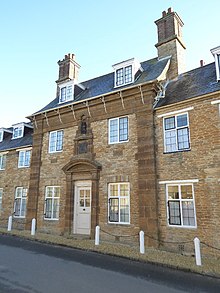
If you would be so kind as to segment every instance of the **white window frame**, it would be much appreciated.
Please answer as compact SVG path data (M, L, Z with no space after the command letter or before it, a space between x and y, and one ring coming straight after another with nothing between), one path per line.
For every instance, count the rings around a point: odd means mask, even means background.
M61 191L60 186L46 186L45 193L45 197L44 214L44 220L59 220L59 213L60 197L60 193ZM57 214L58 215L54 217L54 211L55 207L58 207L56 212ZM49 200L50 202L51 200L51 210L48 211ZM58 190L59 192L59 196L55 196L56 192L54 191ZM49 196L49 192L50 188L52 192L52 196ZM47 211L49 214L51 215L47 215ZM50 209L50 206L49 207Z
M4 132L4 130L0 130L0 142L4 141L3 140Z
M63 150L63 145L64 131L62 130L58 130L54 131L51 131L49 134L49 146L48 151L49 153L53 153L62 152ZM58 133L61 133L62 131L62 138L61 149L58 149ZM54 142L52 141L52 138L55 133L55 137ZM54 143L54 147L52 150L52 144L53 142Z
M18 166L18 168L25 168L30 167L31 154L31 150L30 149L26 149L24 150L19 150Z
M0 188L0 213L2 210L2 204L3 192L3 188Z
M20 124L22 125L15 125L13 128L13 132L12 139L15 139L23 137L24 133L24 125Z
M69 101L74 100L74 82L72 79L71 81L64 83L60 85L59 86L59 104L61 104ZM62 93L65 89L65 95L66 96L62 97ZM71 88L71 93L70 91Z
M27 196L28 189L23 187L16 187L15 194L14 211L14 217L17 218L25 218L26 214ZM18 214L16 214L16 209L18 212ZM18 204L18 208L17 206ZM24 207L25 205L25 209Z
M213 55L215 61L216 73L216 77L218 82L220 79L220 46L217 47L211 50L211 52Z
M132 83L134 81L133 68L132 64L120 68L115 71L115 87L119 87L124 85ZM126 75L127 69L129 72L129 78L127 81ZM117 73L121 72L121 74L120 75ZM122 82L119 82L120 81Z
M193 229L197 228L196 209L195 205L194 188L194 184L191 182L187 182L189 183L172 183L166 184L166 198L167 216L167 223L169 227L184 228L188 228ZM195 225L184 225L183 220L183 203L185 202L191 202L193 205L193 209ZM169 202L179 202L180 220L180 224L171 224L170 221L169 206ZM184 186L191 186L192 190L192 199L182 199L181 191L181 187ZM169 187L170 187L173 186L178 187L179 199L169 199L168 196Z
M0 170L5 170L6 164L6 153L2 153L2 155L0 152Z
M113 65L114 71L114 87L116 88L133 83L135 79L135 74L140 70L142 71L141 65L136 58L132 58L125 61ZM130 77L127 81L126 78L126 70L129 69L129 75ZM118 72L121 71L120 78L122 82L120 83L118 83L118 76L119 78Z
M164 146L164 152L167 153L171 153L178 152L187 151L191 149L190 136L189 118L189 116L188 112L182 112L178 114L174 114L170 116L165 116L163 119L163 128ZM187 148L178 148L179 141L178 140L178 130L184 129L185 128L186 128L188 132L188 143L189 147ZM175 131L175 142L176 148L173 150L167 150L166 137L166 133L171 132L171 131ZM183 126L178 127L177 124L177 117L181 116L183 115L187 115L187 124ZM165 130L165 123L166 119L171 119L169 118L174 118L175 124L175 128Z
M129 141L129 120L128 116L121 116L123 117L118 117L109 119L108 124L108 138L109 144L113 144L124 143ZM127 120L127 139L123 140L120 140L120 119L124 119L125 117ZM111 122L113 121L117 121L117 139L116 141L112 141L111 138Z
M111 224L116 224L129 225L130 223L130 183L128 182L120 182L116 183L109 183L108 186L108 223ZM110 218L110 201L113 199L118 200L118 221L111 221ZM126 222L121 220L122 216L121 215L121 200L123 200L124 199L128 199L128 206L129 210L128 221ZM121 196L120 191L121 185L127 185L128 187L128 195L126 196ZM118 190L118 196L115 196L111 195L111 186L113 186L113 185L117 186Z

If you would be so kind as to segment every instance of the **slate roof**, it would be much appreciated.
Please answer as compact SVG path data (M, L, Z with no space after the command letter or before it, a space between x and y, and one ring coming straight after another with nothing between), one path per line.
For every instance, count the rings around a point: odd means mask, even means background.
M24 136L20 138L14 139L10 139L12 138L12 134L7 133L4 137L3 141L1 142L0 143L0 151L4 151L8 150L21 148L23 147L32 146L32 137L33 129L25 127Z
M123 86L118 88L114 88L114 72L80 83L86 90L82 90L76 85L74 89L75 96L73 101L69 101L65 103L59 104L58 97L56 98L47 105L37 112L32 115L35 115L51 109L55 109L65 105L70 105L76 102L98 96L104 95L111 92L115 91L119 91L121 89L128 88L132 86L155 80L160 76L170 59L169 57L159 60L156 58L145 61L141 63L141 67L143 68L143 72L140 72L140 75L136 79L134 83Z
M165 97L158 102L156 108L163 106L172 104L199 96L215 92L220 90L220 82L217 82L216 76L216 72L215 63L211 63L201 67L197 68L190 71L182 74L178 76L178 79L171 81L168 85L166 90Z

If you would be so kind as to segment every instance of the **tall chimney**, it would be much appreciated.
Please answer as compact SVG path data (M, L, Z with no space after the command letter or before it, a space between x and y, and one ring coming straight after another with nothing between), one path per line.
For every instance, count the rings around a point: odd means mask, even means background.
M75 60L75 56L76 55L68 53L70 54L65 55L64 59L58 61L59 69L59 76L57 81L56 82L58 83L62 83L71 80L78 80L78 75L80 67L80 66Z
M172 11L172 8L169 8L167 12L163 11L161 18L155 21L156 26L157 24L158 38L158 43L155 45L158 51L158 58L164 58L162 57L172 56L171 61L170 68L168 72L168 78L173 79L177 77L181 73L185 72L185 50L186 48L183 42L182 35L182 28L184 24L180 18L177 13Z

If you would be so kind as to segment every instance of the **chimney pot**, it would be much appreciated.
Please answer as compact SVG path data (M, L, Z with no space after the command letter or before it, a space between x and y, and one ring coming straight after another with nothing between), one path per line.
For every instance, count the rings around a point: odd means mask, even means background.
M200 60L200 65L202 68L205 64L204 60Z
M162 17L165 17L166 15L166 11L163 11L162 13Z

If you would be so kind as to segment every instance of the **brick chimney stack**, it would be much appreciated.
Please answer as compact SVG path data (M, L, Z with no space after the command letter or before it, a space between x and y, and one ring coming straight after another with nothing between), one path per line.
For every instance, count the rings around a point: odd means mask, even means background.
M80 67L80 66L75 60L75 56L76 55L68 53L70 54L65 55L65 57L63 60L59 60L58 62L59 68L59 76L57 81L55 82L59 83L62 83L71 80L78 80L78 75Z
M167 12L163 10L162 17L154 22L157 25L158 37L158 43L155 45L158 51L158 58L164 58L162 57L172 56L171 61L170 68L168 74L168 79L173 79L177 77L181 73L185 72L185 50L186 48L183 42L182 35L182 28L184 24L180 18L177 13L172 11L172 8L169 8Z

